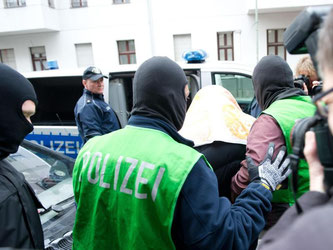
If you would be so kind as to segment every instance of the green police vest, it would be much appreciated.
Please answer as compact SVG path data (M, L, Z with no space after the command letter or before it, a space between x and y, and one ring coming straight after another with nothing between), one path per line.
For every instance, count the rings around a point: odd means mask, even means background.
M73 182L75 199L77 203L77 210L73 232L73 249L175 249L171 236L171 230L175 207L181 189L190 171L200 157L204 157L193 149L172 139L169 135L157 130L130 126L126 126L125 128L103 136L93 138L86 143L79 153L73 171Z
M301 119L307 117L313 116L315 112L315 106L313 105L309 96L298 96L284 99L273 102L263 113L270 115L277 121L283 133L285 140L288 154L292 153L291 136L291 132L296 120ZM298 170L298 190L296 196L298 198L303 194L309 190L309 173L308 166L307 162L302 158L299 163ZM294 204L294 200L292 191L291 186L291 178L289 175L289 183L287 189L281 189L273 192L273 198L272 202L286 203L290 203L290 206Z

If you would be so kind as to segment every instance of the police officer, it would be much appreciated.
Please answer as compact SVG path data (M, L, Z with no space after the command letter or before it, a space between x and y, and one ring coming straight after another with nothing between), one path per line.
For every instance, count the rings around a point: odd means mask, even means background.
M103 78L107 78L107 76L103 75L100 69L91 66L86 69L83 74L83 78L82 82L84 87L83 94L80 98L76 104L74 111L75 115L75 120L81 137L84 143L94 136L106 134L114 131L120 128L119 121L115 113L112 109L104 100L103 94L104 88L104 83Z
M219 197L216 176L204 156L193 149L193 142L182 137L177 131L183 126L186 110L186 100L189 94L186 76L178 64L165 57L153 57L142 64L136 72L133 83L133 110L127 126L123 129L89 140L80 151L73 170L73 184L77 209L73 234L73 249L175 249L247 249L257 238L265 223L264 214L270 210L271 193L286 176L283 172L287 165L277 168L283 156L283 150L278 155L278 159L271 163L272 147L261 165L250 169L251 183L237 199L233 206L226 197Z

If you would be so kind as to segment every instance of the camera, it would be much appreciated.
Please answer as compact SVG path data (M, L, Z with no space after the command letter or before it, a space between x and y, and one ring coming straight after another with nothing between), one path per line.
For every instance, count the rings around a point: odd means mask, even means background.
M303 85L305 84L308 90L308 95L313 96L321 92L322 88L322 81L319 81L319 84L315 86L314 87L310 81L309 77L308 77L304 75L300 75L294 79L294 85L296 88L300 88L300 89L304 90L304 86Z
M313 117L309 117L298 120L295 124L290 134L292 146L292 154L290 155L291 163L291 168L293 172L293 182L297 182L297 176L298 164L300 159L304 158L303 151L304 148L305 134L308 130L314 131L316 139L317 145L317 151L319 159L321 163L324 167L324 184L328 187L333 187L333 136L329 128L328 124L327 119L320 117L317 113ZM293 185L297 192L297 185Z
M309 91L310 87L311 89L310 80L307 76L303 75L300 75L294 79L294 84L296 88L297 88L303 89L303 85L304 83L307 87Z

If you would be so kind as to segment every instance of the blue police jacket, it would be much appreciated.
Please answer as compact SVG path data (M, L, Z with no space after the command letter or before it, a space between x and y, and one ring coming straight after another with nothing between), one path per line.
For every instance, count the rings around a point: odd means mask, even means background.
M272 196L271 192L258 183L250 183L248 187L239 195L233 205L226 197L219 197L218 190L218 183L215 173L209 168L204 160L200 158L189 174L181 190L174 213L174 218L172 226L172 239L177 249L237 249L241 250L248 249L257 239L259 234L265 225L265 220L264 215L271 210L271 202ZM159 119L133 115L129 120L128 124L134 126L150 128L162 131L170 136L177 142L185 144L189 146L194 146L193 142L184 138L169 124Z
M74 111L76 124L78 128L81 137L84 143L89 139L95 136L109 133L119 129L120 127L119 121L115 113L111 107L105 102L102 94L94 94L88 90L84 88L83 94L80 98L76 104Z

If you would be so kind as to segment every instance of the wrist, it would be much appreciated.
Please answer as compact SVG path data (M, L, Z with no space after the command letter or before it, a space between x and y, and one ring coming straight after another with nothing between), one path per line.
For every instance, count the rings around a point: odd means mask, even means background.
M267 189L267 190L271 191L271 188L266 184L262 182L261 181L261 185Z

